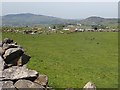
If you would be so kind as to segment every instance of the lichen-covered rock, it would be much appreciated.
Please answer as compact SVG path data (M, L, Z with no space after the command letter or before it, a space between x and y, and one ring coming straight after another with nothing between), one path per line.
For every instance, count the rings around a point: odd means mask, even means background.
M2 81L2 86L3 90L5 89L6 90L10 90L8 89L12 90L16 90L14 86L12 81Z
M36 83L32 82L28 80L18 80L14 85L17 89L21 89L22 90L22 87L24 89L25 88L29 90L29 89L33 89L34 87L34 90L41 90L39 89L44 90L44 87Z
M85 90L96 90L96 87L94 83L90 82L89 82L83 87L84 89Z
M43 86L47 86L48 82L48 77L45 75L39 75L35 81L33 81Z
M5 77L4 80L13 80L24 79L22 78L26 79L30 79L36 77L37 79L38 73L38 72L34 70L28 70L25 66L21 67L17 66L13 66L9 68L4 70L3 73L3 77Z

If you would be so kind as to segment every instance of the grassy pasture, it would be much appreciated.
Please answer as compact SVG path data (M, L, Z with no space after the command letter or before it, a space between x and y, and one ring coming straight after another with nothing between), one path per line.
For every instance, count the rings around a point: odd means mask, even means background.
M49 79L49 85L53 87L62 88L66 88L70 87L77 88L83 87L88 81L91 81L95 83L98 88L113 88L117 87L118 83L118 33L112 32L83 32L81 33L63 34L43 35L29 35L10 33L3 33L3 38L7 37L11 38L19 44L23 46L25 49L27 54L28 54L32 57L28 65L29 68L37 70L39 73L48 75Z

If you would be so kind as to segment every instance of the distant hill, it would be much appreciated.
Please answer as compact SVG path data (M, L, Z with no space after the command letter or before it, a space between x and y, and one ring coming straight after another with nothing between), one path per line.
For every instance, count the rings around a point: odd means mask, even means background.
M11 14L3 16L2 17L2 25L5 26L25 26L29 25L27 26L42 24L57 24L72 23L78 23L90 25L95 24L102 24L109 25L113 25L117 23L117 19L111 19L113 18L109 19L98 17L94 17L96 16L89 17L85 19L81 20L77 20L65 19L55 17L42 15L38 15L29 13L23 13L21 14Z
M100 24L100 23L105 21L105 19L104 18L92 16L93 17L89 17L85 19L81 20L81 23L88 24Z
M91 25L100 24L108 26L111 25L116 25L118 23L118 19L116 18L105 18L94 16L90 17L89 17L80 21L82 24Z
M37 15L29 13L25 13L23 14L11 14L3 16L2 17L2 24L5 26L18 26L29 25L44 24L55 24L68 23L72 21L73 22L72 20L63 19L55 17L42 15Z

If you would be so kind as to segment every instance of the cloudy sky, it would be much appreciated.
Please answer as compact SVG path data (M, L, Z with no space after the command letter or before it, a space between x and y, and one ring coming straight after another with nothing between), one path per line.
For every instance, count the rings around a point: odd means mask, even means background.
M1 11L0 14L1 12L3 16L4 15L10 14L27 13L29 13L45 15L57 17L63 18L76 19L81 19L86 18L90 16L97 16L109 18L117 18L118 16L118 2L98 2L92 1L94 2L2 2L2 12Z

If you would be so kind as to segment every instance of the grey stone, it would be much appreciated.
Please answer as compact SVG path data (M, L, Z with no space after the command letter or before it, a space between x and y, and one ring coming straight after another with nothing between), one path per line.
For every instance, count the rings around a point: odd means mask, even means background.
M4 55L3 56L6 63L9 64L16 65L18 60L23 54L24 53L22 49L20 48L10 48L6 50Z
M4 70L3 73L4 80L13 80L24 79L22 78L27 79L29 79L30 80L34 78L37 78L38 74L38 72L34 70L27 70L29 69L25 67L27 66L17 67L19 66L13 66L9 68Z
M2 79L3 75L2 76L3 72L3 71L5 63L2 57L0 55L0 81Z
M13 43L13 40L9 38L5 38L3 41L3 45L4 43L8 44Z
M47 86L48 82L48 77L45 75L39 75L35 81L33 81L43 86Z
M20 66L26 64L27 64L31 57L25 54L23 54L18 61L18 64L16 64Z
M85 90L96 90L96 87L94 83L90 82L89 82L83 87L84 89Z
M2 56L4 52L3 48L1 46L0 48L0 55Z
M15 88L12 81L3 81L3 86L1 87L6 88Z
M28 88L32 88L30 89L34 88L34 90L40 90L38 89L44 90L44 87L36 83L32 82L28 80L18 80L14 85L17 89Z
M10 48L18 48L20 46L13 44L15 43L11 44L8 44L4 43L2 47L5 51L6 50Z
M3 76L2 75L4 67L4 61L2 57L1 56L0 54L0 90L2 90L2 86L3 86L2 80Z
M0 90L16 90L14 86L12 81L0 81Z
M0 90L2 90L2 87L3 85L2 81L0 81Z

